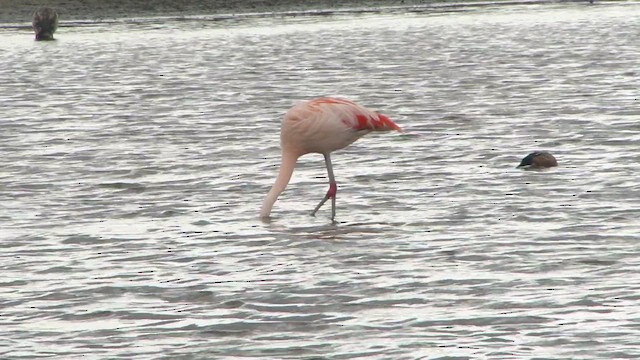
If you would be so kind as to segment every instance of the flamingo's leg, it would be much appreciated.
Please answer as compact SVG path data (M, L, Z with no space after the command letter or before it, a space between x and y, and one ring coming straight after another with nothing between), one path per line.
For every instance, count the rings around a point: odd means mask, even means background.
M311 213L312 216L315 216L316 213L325 202L330 198L332 203L332 214L331 219L334 220L336 212L336 204L337 184L333 172L331 160L329 154L324 154L325 161L327 169L329 180L329 189L324 197Z

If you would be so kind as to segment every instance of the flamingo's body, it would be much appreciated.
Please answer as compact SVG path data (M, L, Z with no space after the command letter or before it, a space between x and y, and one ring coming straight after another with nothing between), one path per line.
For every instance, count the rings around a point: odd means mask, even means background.
M53 9L49 7L43 6L36 11L33 16L32 22L32 26L35 32L36 36L36 40L53 40L53 35L57 28L58 24L58 16L57 12Z
M298 158L303 155L310 153L320 153L324 155L330 186L328 191L324 198L313 211L312 216L330 197L332 201L332 220L335 216L335 197L337 189L330 158L330 152L346 147L364 135L372 131L388 131L392 130L401 131L400 127L386 116L363 107L351 101L337 98L318 98L308 101L299 103L293 107L286 113L282 122L281 133L281 142L282 156L280 170L276 181L264 200L261 211L261 217L265 218L270 215L273 205L279 196L285 189L292 175Z

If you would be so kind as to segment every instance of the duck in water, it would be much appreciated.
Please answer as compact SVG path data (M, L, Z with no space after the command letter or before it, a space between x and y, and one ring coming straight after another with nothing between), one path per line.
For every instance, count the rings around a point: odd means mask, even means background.
M521 163L516 168L528 168L539 169L553 167L558 166L557 160L553 155L548 152L544 151L537 151L531 153L522 159Z
M43 6L36 11L33 16L32 25L35 32L36 38L37 41L44 40L54 40L53 35L57 28L58 24L58 16L57 12L53 9L49 7Z

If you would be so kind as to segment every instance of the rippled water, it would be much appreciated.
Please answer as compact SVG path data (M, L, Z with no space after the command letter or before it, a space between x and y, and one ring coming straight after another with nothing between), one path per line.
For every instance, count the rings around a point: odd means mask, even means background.
M62 26L55 42L36 43L28 30L1 28L0 104L0 222L2 247L0 262L0 358L87 358L389 358L636 358L640 356L640 187L637 171L640 155L640 42L640 6L636 3L577 4L458 8L455 12L409 12L215 21L202 20ZM339 189L337 223L331 223L326 205L315 218L307 215L327 190L326 175L321 155L303 157L288 189L276 204L270 224L259 221L258 208L276 176L279 159L279 119L295 101L322 95L342 95L388 114L406 130L404 134L372 134L333 156ZM561 166L547 171L516 171L520 158L538 148L554 152Z

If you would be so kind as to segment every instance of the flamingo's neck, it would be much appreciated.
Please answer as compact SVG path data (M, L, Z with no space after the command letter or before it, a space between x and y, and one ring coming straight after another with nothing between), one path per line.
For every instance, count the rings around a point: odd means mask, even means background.
M270 214L273 206L279 195L284 191L292 176L298 156L283 150L281 164L277 178L271 189L264 199L260 214L261 218L267 218Z

